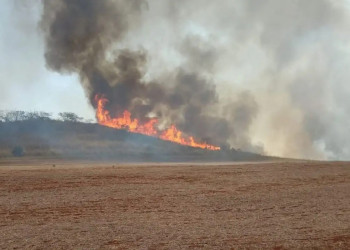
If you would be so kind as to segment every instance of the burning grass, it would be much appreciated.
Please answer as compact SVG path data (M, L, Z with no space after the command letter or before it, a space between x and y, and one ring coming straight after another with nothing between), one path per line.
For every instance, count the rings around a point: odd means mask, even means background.
M125 129L130 132L137 133L157 137L163 140L174 142L179 144L193 147L198 148L216 151L222 149L218 146L212 145L204 142L202 143L198 141L192 136L187 136L174 125L171 125L170 128L161 131L157 128L158 120L155 118L150 118L146 123L142 123L137 119L132 119L130 112L126 110L118 117L112 118L109 111L105 109L105 105L110 101L102 95L96 95L95 99L97 104L96 114L99 124L109 127L119 129Z

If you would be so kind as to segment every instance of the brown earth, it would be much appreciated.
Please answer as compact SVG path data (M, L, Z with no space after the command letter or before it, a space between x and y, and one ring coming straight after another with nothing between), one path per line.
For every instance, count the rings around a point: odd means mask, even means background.
M131 165L90 163L42 161L4 161L0 162L0 248L5 249L152 249L215 249L270 248L275 249L316 248L350 249L350 163L314 162L297 162L209 164L151 164Z

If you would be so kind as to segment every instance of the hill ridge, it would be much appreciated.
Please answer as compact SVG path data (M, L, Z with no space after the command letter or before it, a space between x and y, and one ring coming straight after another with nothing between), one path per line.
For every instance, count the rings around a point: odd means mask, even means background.
M18 146L23 147L27 156L42 157L59 157L81 159L114 160L122 161L167 162L172 161L176 162L203 161L246 161L272 159L269 157L247 152L231 149L216 151L210 151L203 149L186 146L163 140L150 136L127 132L129 131L110 128L93 123L73 122L50 120L24 120L26 121L4 122L0 122L0 157L10 157L13 147Z

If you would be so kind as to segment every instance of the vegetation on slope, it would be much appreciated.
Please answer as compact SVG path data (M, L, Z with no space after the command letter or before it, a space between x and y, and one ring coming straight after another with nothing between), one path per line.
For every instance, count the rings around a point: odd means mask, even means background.
M13 113L2 118L0 124L0 157L9 157L13 156L14 148L22 148L23 152L15 156L55 157L97 160L138 161L221 161L244 160L256 160L265 159L265 157L258 155L239 151L231 149L226 149L216 152L184 146L165 141L152 137L138 134L130 133L124 130L118 130L105 127L92 123L83 123L78 116L70 115L64 115L58 120L54 120L50 118L49 114L45 113L34 116L33 114L29 115L24 112L20 114Z

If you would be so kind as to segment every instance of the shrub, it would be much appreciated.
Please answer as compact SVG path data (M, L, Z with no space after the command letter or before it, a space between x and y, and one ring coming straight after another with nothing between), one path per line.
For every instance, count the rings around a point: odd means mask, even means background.
M24 155L24 148L21 146L15 146L12 151L12 155L16 157L20 157Z
M62 112L64 113L59 113L59 115L61 118L61 120L71 122L78 122L84 120L82 119L84 118L80 117L74 113L70 112Z

